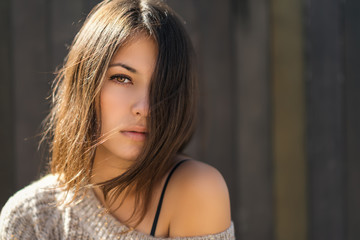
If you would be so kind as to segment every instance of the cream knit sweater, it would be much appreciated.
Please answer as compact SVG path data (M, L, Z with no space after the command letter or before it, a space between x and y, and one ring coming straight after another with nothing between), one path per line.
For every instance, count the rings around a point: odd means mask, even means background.
M57 177L53 175L49 175L21 190L8 200L1 212L0 219L0 239L41 239L45 240L54 239L74 239L78 240L87 239L127 239L131 240L150 239L164 239L155 237L134 230L128 232L129 228L122 224L111 215L105 213L104 209L92 191L88 191L85 197L76 202L69 205L60 205L56 203L63 199L65 192L57 187ZM228 229L223 232L213 235L193 237L171 238L166 239L199 240L211 239L216 240L235 239L233 223ZM67 197L71 198L71 193Z

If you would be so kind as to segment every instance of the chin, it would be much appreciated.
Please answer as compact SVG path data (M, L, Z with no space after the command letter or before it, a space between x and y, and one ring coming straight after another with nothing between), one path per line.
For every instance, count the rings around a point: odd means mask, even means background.
M128 161L135 161L139 155L142 148L129 146L128 147L124 147L115 149L114 148L112 152L111 149L109 149L110 155L118 159Z
M139 155L139 152L135 152L137 153L130 153L114 154L114 156L115 158L120 159L126 161L135 161Z
M133 145L121 145L121 147L119 147L119 145L106 144L102 144L104 145L99 146L97 152L99 158L114 159L116 159L120 161L135 161L139 155L141 151L141 146Z

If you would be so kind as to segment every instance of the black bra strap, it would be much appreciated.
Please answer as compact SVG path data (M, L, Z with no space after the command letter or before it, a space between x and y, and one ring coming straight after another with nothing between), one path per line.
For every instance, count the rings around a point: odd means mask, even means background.
M170 178L178 166L187 160L189 159L185 159L177 163L173 168L169 174L166 180L163 188L162 191L159 201L155 217L154 218L154 219L150 235L153 236L155 236L155 233L161 209L164 196L165 191L168 184Z

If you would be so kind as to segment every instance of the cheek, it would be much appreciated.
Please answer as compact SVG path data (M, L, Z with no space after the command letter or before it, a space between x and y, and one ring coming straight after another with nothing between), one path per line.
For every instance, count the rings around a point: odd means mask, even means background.
M104 133L110 131L115 128L119 126L122 122L126 121L127 113L129 108L128 103L126 100L126 93L115 87L111 88L105 85L100 96L100 107L101 111L100 113L102 125L101 123L101 132Z

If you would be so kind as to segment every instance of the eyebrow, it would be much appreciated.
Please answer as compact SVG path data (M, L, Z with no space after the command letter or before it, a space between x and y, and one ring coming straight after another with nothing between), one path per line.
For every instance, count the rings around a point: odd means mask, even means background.
M133 73L137 73L137 71L133 68L125 64L121 63L112 63L114 64L110 64L109 67L121 66L122 67Z

